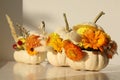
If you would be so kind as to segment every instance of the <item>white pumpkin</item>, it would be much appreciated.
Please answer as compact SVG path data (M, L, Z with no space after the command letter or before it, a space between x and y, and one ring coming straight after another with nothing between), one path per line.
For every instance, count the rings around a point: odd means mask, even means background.
M86 53L85 57L81 60L79 61L74 61L70 59L68 59L68 63L70 67L76 70L94 70L92 71L96 70L100 70L106 67L109 61L109 59L105 53L96 52L90 51L83 50L85 51L82 51Z
M27 50L23 50L15 51L14 54L14 58L17 62L21 62L31 64L38 64L42 62L46 59L46 39L45 35L42 35L41 33L39 40L40 38L40 44L42 45L35 48L33 49L38 52L37 54L33 55L28 54ZM31 35L33 35L32 33ZM37 36L37 35L36 34L36 36ZM39 36L39 35L38 34L38 36Z
M108 65L109 61L109 59L107 51L105 52L95 51L97 52L93 51L81 50L86 53L86 54L83 59L79 61L75 61L68 59L68 63L71 68L78 70L94 70L92 71L96 70L100 70L104 68ZM100 30L104 32L105 31L101 28L103 27L98 26L95 22L99 19L96 19L98 18L104 13L102 12L101 12L95 20L94 22L89 22L81 24L79 25L87 25L95 27ZM75 30L77 33L77 30L80 30L79 27L80 29L80 26L76 26L72 29ZM113 50L116 51L116 48ZM81 35L83 34L78 33ZM85 30L83 29L82 29L83 31ZM113 44L115 44L114 42ZM115 47L117 47L116 45Z
M63 49L61 53L59 52L55 52L52 47L48 47L47 54L47 58L50 63L55 66L68 66L66 59L66 55L65 54ZM62 35L59 36L63 39L67 37L62 38L61 36L64 36ZM61 34L62 34L62 33L61 32Z
M49 50L48 48L47 54L47 58L50 63L55 66L68 66L66 58L66 54L65 53L63 48L61 53L58 52L58 53L53 52L55 51L53 50ZM77 33L73 31L68 32L64 29L66 28L61 28L63 29L60 29L54 32L56 33L64 40L65 40L69 39L75 43L79 42L80 38L79 40L80 37Z
M42 62L46 59L46 41L45 40L41 38L40 40L42 41L40 41L42 46L40 46L33 49L38 52L36 55L32 55L28 54L27 50L17 50L19 51L15 50L13 54L14 56L15 61L20 62L31 64L38 64ZM22 38L24 37L19 37L18 40L21 38ZM31 33L31 35L32 35L32 34Z
M21 37L19 34L18 36L16 32L12 21L8 15L6 15L7 20L10 28L11 29L11 33L16 43L16 44L13 45L13 47L15 50L14 54L14 58L17 62L21 62L31 64L38 64L42 62L44 59L45 61L46 55L46 48L45 50L46 46L46 37L45 28L45 24L46 23L42 22L42 25L40 29L41 34L38 34L34 33L34 35L31 31L31 33L27 33L29 32L24 28L21 26L20 27L21 33ZM34 54L30 55L32 54L29 52L34 52ZM28 40L28 44L27 42ZM30 40L31 39L33 40Z
M48 48L47 54L47 58L50 63L55 66L68 66L66 58L66 55L63 49L62 48L62 52L60 54L59 52L57 53L54 52L54 50L49 50ZM66 24L66 28L62 28L55 31L55 33L57 33L60 37L61 38L64 40L69 39L70 39L75 42L78 42L79 39L77 38L81 37L75 32L69 29L68 23L66 17L65 13L64 16ZM74 36L74 37L73 38L73 36Z
M66 54L65 53L63 48L61 53L57 52L59 53L54 52L54 50L49 50L48 48L47 54L47 58L50 63L55 66L68 66ZM77 33L73 31L68 32L64 29L66 28L61 28L63 29L60 29L54 32L58 34L59 34L62 39L65 40L69 39L75 43L79 42L80 38L80 37Z

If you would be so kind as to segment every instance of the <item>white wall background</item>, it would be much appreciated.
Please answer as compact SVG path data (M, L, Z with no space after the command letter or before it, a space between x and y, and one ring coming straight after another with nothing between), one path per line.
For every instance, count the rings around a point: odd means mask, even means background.
M106 13L103 17L102 15L101 19L96 23L102 26L108 34L110 34L113 40L114 39L118 44L119 47L120 45L120 38L119 36L120 32L119 28L120 16L120 0L24 0L23 3L23 8L24 20L24 24L28 25L29 27L33 29L34 28L30 26L38 26L43 19L46 23L46 27L48 32L51 32L55 30L55 29L65 25L64 22L64 20L62 14L65 13L67 14L68 20L71 27L74 25L84 22L86 22L93 21L93 20L100 11L104 11ZM111 61L111 63L117 64L120 60L120 56L119 55L115 55ZM120 53L120 49L118 46L118 53Z

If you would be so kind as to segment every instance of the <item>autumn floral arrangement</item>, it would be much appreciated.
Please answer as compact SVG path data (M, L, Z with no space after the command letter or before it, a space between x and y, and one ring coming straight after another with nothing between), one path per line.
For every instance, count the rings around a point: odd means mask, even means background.
M94 51L98 51L102 53L105 53L106 54L108 58L112 58L115 53L117 53L117 43L111 39L110 35L107 34L103 29L103 28L96 24L97 20L103 15L105 14L104 12L100 12L99 14L95 19L93 23L92 22L86 23L81 24L73 27L73 31L74 30L80 35L81 39L79 43L78 44L79 47L83 50Z
M104 12L100 12L96 18L95 18L94 22L89 22L85 23L75 26L71 29L70 30L67 23L66 28L64 31L60 31L60 33L56 32L51 33L48 37L47 42L47 46L51 47L50 48L50 52L52 49L52 51L54 55L66 53L65 54L66 57L63 62L66 62L67 66L69 66L74 69L79 70L100 70L106 67L109 61L109 59L111 59L116 52L117 54L117 43L111 39L111 38L103 29L103 28L96 24L97 20L104 14ZM57 57L56 59L59 60L55 63L54 64L55 58L53 61L53 57L56 57L56 56L52 56L52 58L50 58L49 57L51 56L49 52L48 54L49 56L48 57L48 61L50 61L50 63L56 66L66 66L60 63L63 59L58 56ZM58 62L59 64L59 65L57 64ZM66 29L66 33L65 31ZM66 22L66 19L65 20ZM58 58L60 59L57 59Z
M15 42L15 44L13 44L13 48L15 49L14 55L14 59L18 62L28 63L29 64L38 64L43 61L46 57L45 43L46 45L45 41L46 37L45 39L45 25L43 21L42 24L40 31L41 29L41 34L34 34L29 32L31 31L27 31L24 27L17 25L17 28L18 26L21 34L19 35L17 34L15 29L14 26L13 22L12 21L8 15L6 15L6 18L8 22L9 26L11 30L11 32Z

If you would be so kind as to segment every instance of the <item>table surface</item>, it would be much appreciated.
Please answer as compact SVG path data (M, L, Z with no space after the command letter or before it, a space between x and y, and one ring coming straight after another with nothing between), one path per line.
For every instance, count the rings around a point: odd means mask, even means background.
M102 70L97 72L87 71L76 71L68 67L55 67L51 65L47 62L44 62L38 65L30 65L22 63L18 63L13 61L3 61L1 62L0 63L0 80L119 80L120 78L120 65L115 64L113 65L114 64L109 64L107 67Z

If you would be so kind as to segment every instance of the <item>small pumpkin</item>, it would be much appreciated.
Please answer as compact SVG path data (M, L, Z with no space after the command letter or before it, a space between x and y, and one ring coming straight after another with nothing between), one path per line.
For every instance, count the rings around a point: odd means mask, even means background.
M47 41L48 50L47 53L47 58L50 63L55 66L68 66L66 58L66 55L63 48L63 40L69 39L71 34L71 30L69 28L68 22L67 21L66 14L63 14L65 22L66 22L66 28L64 28L57 30L49 35Z
M64 28L59 29L52 33L48 36L47 45L48 47L47 58L50 63L55 66L69 66L67 62L67 58L68 59L65 53L65 51L64 47L65 45L64 46L65 41L66 40L70 40L75 43L79 42L80 41L80 37L79 34L78 34L74 31L70 29L69 30L69 26L66 16L65 12L64 14L63 14L66 25L66 27Z
M55 66L68 66L67 59L64 48L63 47L63 41L69 39L75 43L80 41L79 40L80 36L74 31L73 32L70 28L69 30L69 26L66 15L65 13L63 14L66 25L66 26L67 27L63 28L57 30L53 33L48 36L47 44L49 47L48 46L47 58L50 63Z
M38 38L38 41L37 39L32 39L32 37L35 38L36 36L36 38L40 37L35 35L30 35L26 38L28 39L24 39L26 40L24 44L22 45L18 45L18 43L16 47L14 46L15 51L14 54L14 59L18 62L20 62L32 64L38 64L43 61L45 60L46 56L45 41L44 39L43 42L39 43L40 42ZM18 39L21 40L21 38ZM36 43L38 44L33 44ZM24 46L23 48L21 47Z
M81 40L78 44L82 50L83 53L85 53L85 55L83 59L82 60L76 61L70 59L68 60L68 64L69 64L71 68L78 70L100 70L104 68L108 65L109 61L109 57L110 58L115 54L117 50L117 46L116 42L113 42L110 37L110 36L107 35L102 28L103 27L98 26L96 23L96 22L100 16L104 14L102 11L97 17L94 22L95 23L90 22L92 23L86 23L78 25L74 27L73 26L73 30L74 30L81 36ZM109 47L111 47L113 51L111 53L111 54L108 52L112 50L108 48ZM110 45L111 41L113 46L114 45L114 46L115 47L111 46Z
M15 61L20 62L26 63L29 64L38 64L45 60L46 56L46 48L45 50L46 44L46 39L45 32L44 30L45 26L42 26L41 30L44 32L41 34L35 34L31 33L33 34L28 33L28 32L25 28L21 27L20 28L22 34L21 34L22 36L17 35L16 31L15 31L13 23L8 15L6 15L7 20L10 28L11 30L12 35L16 43L13 45L14 50L15 49L14 53L14 57ZM41 23L44 24L44 22Z

